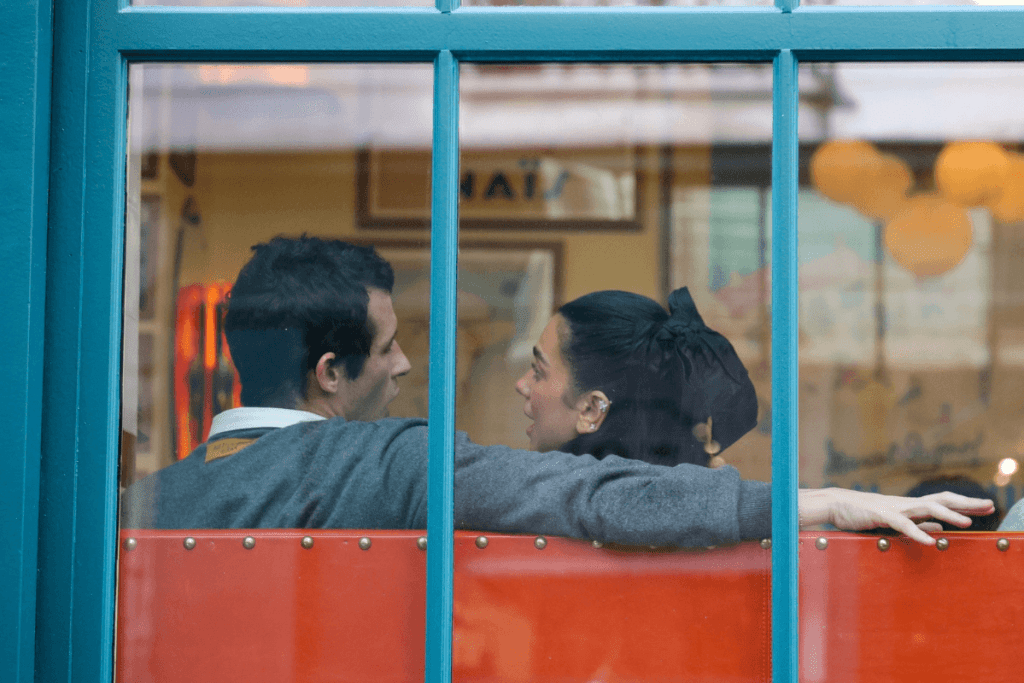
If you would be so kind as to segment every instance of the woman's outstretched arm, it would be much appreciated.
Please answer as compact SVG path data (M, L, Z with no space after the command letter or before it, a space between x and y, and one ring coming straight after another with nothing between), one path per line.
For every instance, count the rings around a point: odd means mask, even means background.
M857 531L888 526L925 545L934 545L936 540L925 532L941 530L941 526L932 520L939 520L961 527L970 527L971 519L966 515L986 515L995 511L992 500L972 498L949 492L936 493L916 498L893 496L836 488L823 489L803 489L799 490L798 507L801 528L827 523L844 530Z

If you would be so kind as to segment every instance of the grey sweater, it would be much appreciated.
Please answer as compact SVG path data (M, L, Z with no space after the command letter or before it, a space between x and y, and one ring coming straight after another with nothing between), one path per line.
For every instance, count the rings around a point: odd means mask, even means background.
M421 529L427 526L427 422L417 419L391 418L373 422L351 422L336 418L275 429L240 430L218 434L188 457L130 486L121 497L123 528L296 528ZM501 532L525 532L639 545L707 546L765 537L770 534L770 486L764 482L742 481L734 468L709 469L688 464L667 468L612 456L599 461L589 456L516 450L501 446L479 446L459 431L456 437L454 511L456 528ZM256 440L233 454L207 461L207 447L225 439L252 439Z

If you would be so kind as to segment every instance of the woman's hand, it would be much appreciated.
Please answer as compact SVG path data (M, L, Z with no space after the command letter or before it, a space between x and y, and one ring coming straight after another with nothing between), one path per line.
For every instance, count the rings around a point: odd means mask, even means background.
M934 545L936 541L925 532L941 531L942 526L933 520L939 520L961 527L970 527L971 519L966 515L986 515L995 511L992 500L972 498L949 492L937 493L915 498L884 495L844 489L832 488L828 489L802 489L799 493L798 505L801 527L829 523L840 529L854 531L885 527L892 528L925 545Z

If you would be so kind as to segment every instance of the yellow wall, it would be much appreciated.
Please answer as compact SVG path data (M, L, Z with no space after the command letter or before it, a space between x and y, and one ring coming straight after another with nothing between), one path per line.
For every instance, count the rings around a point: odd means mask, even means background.
M187 231L179 282L183 285L233 279L251 254L249 247L281 234L294 235L304 233L338 237L354 234L355 190L355 155L349 152L310 154L252 154L240 153L200 154L197 163L196 181L193 191L202 219L200 229Z
M388 239L428 238L427 231L393 230L356 231L355 151L299 154L200 153L193 193L203 220L200 229L186 231L180 278L181 285L233 279L250 254L249 246L280 234L295 235L305 233L338 237L355 236ZM563 299L568 300L597 289L624 289L660 298L660 262L657 217L657 186L656 181L643 183L643 228L642 232L464 231L463 236L469 239L520 241L561 241L564 247Z

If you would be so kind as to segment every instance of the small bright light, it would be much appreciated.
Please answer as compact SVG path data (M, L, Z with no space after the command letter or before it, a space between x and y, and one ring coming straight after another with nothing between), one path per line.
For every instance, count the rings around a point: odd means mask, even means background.
M1019 465L1018 460L1011 458L1003 458L998 465L998 469L1000 473L1009 476L1017 472Z

